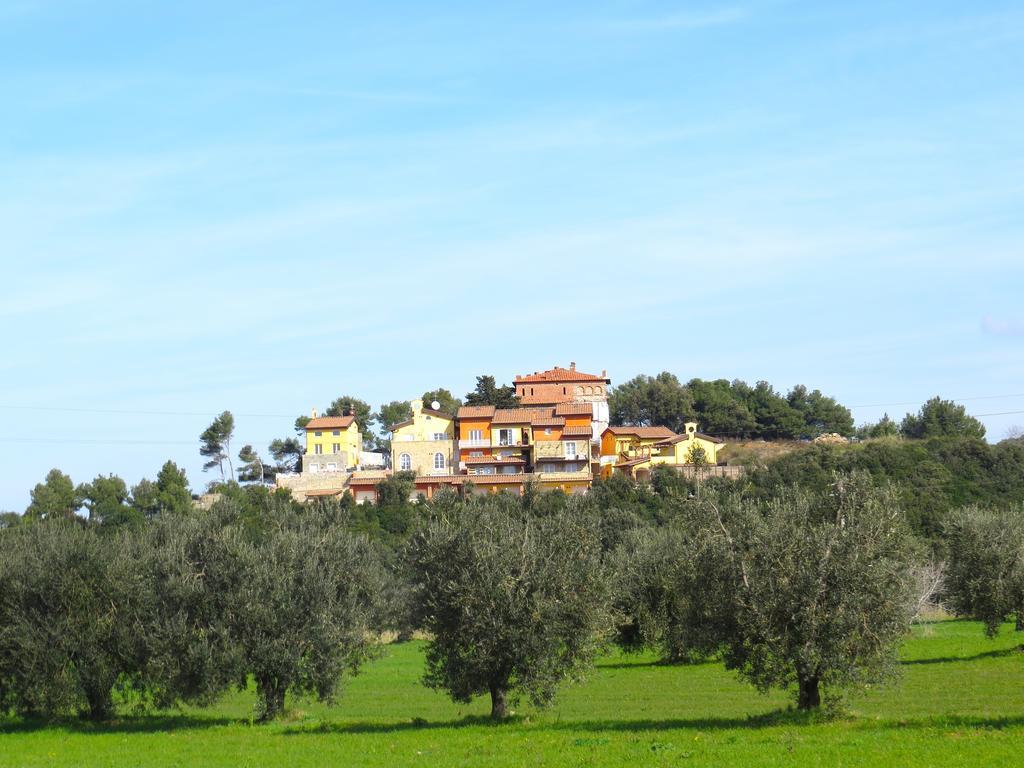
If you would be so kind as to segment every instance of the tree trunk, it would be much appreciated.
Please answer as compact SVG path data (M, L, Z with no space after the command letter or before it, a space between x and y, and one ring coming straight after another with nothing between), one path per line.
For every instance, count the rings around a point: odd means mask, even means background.
M819 679L816 677L799 678L798 708L802 710L818 709L821 703L819 688Z
M503 685L491 684L490 688L490 692L492 704L491 718L496 721L504 720L507 716L507 689Z
M1015 627L1016 631L1020 632L1024 632L1024 610L1022 610L1017 612L1016 617L1016 622Z
M284 711L285 693L285 686L275 679L257 680L257 692L259 699L259 722L265 723L273 720Z
M87 686L85 690L85 694L88 707L87 718L95 723L109 719L113 710L113 705L109 689L104 691L99 685L95 686Z

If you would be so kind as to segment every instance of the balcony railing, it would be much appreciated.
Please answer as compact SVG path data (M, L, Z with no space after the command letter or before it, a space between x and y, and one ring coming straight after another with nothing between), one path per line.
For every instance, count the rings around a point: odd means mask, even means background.
M478 439L460 439L458 442L460 448L478 448L491 447L492 441L488 438L482 438Z

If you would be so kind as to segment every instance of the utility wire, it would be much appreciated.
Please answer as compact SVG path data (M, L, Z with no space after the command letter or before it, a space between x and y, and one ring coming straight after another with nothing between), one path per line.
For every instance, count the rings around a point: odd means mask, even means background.
M118 409L101 409L54 406L33 406L0 404L0 409L15 410L38 411L45 412L49 411L83 413L130 415L190 416L203 417L215 417L220 414L206 412L196 412L152 410ZM233 415L237 417L248 418L286 418L295 419L295 414L254 414L238 413Z
M995 399L1006 399L1020 397L1024 397L1024 394L1009 394L1005 395L992 395L952 398L945 398L954 402ZM848 406L850 409L859 408L918 405L924 401L906 401L904 402L878 403L870 404L864 404Z

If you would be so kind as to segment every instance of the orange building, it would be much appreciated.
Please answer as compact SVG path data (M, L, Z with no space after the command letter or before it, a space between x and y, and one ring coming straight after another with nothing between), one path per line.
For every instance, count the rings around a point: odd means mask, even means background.
M606 401L610 382L605 370L599 376L578 371L574 362L567 368L557 366L548 370L515 377L514 382L517 397L523 405L542 405L551 406L566 402L589 402Z

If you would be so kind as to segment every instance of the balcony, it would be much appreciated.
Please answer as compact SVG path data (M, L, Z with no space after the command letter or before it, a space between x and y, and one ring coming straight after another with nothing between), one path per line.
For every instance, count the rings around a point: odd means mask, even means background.
M527 448L531 447L531 443L527 441L512 439L503 439L495 437L490 442L489 447L512 447Z
M458 445L460 449L481 448L488 448L492 446L492 441L488 438L482 438L478 439L458 439Z

